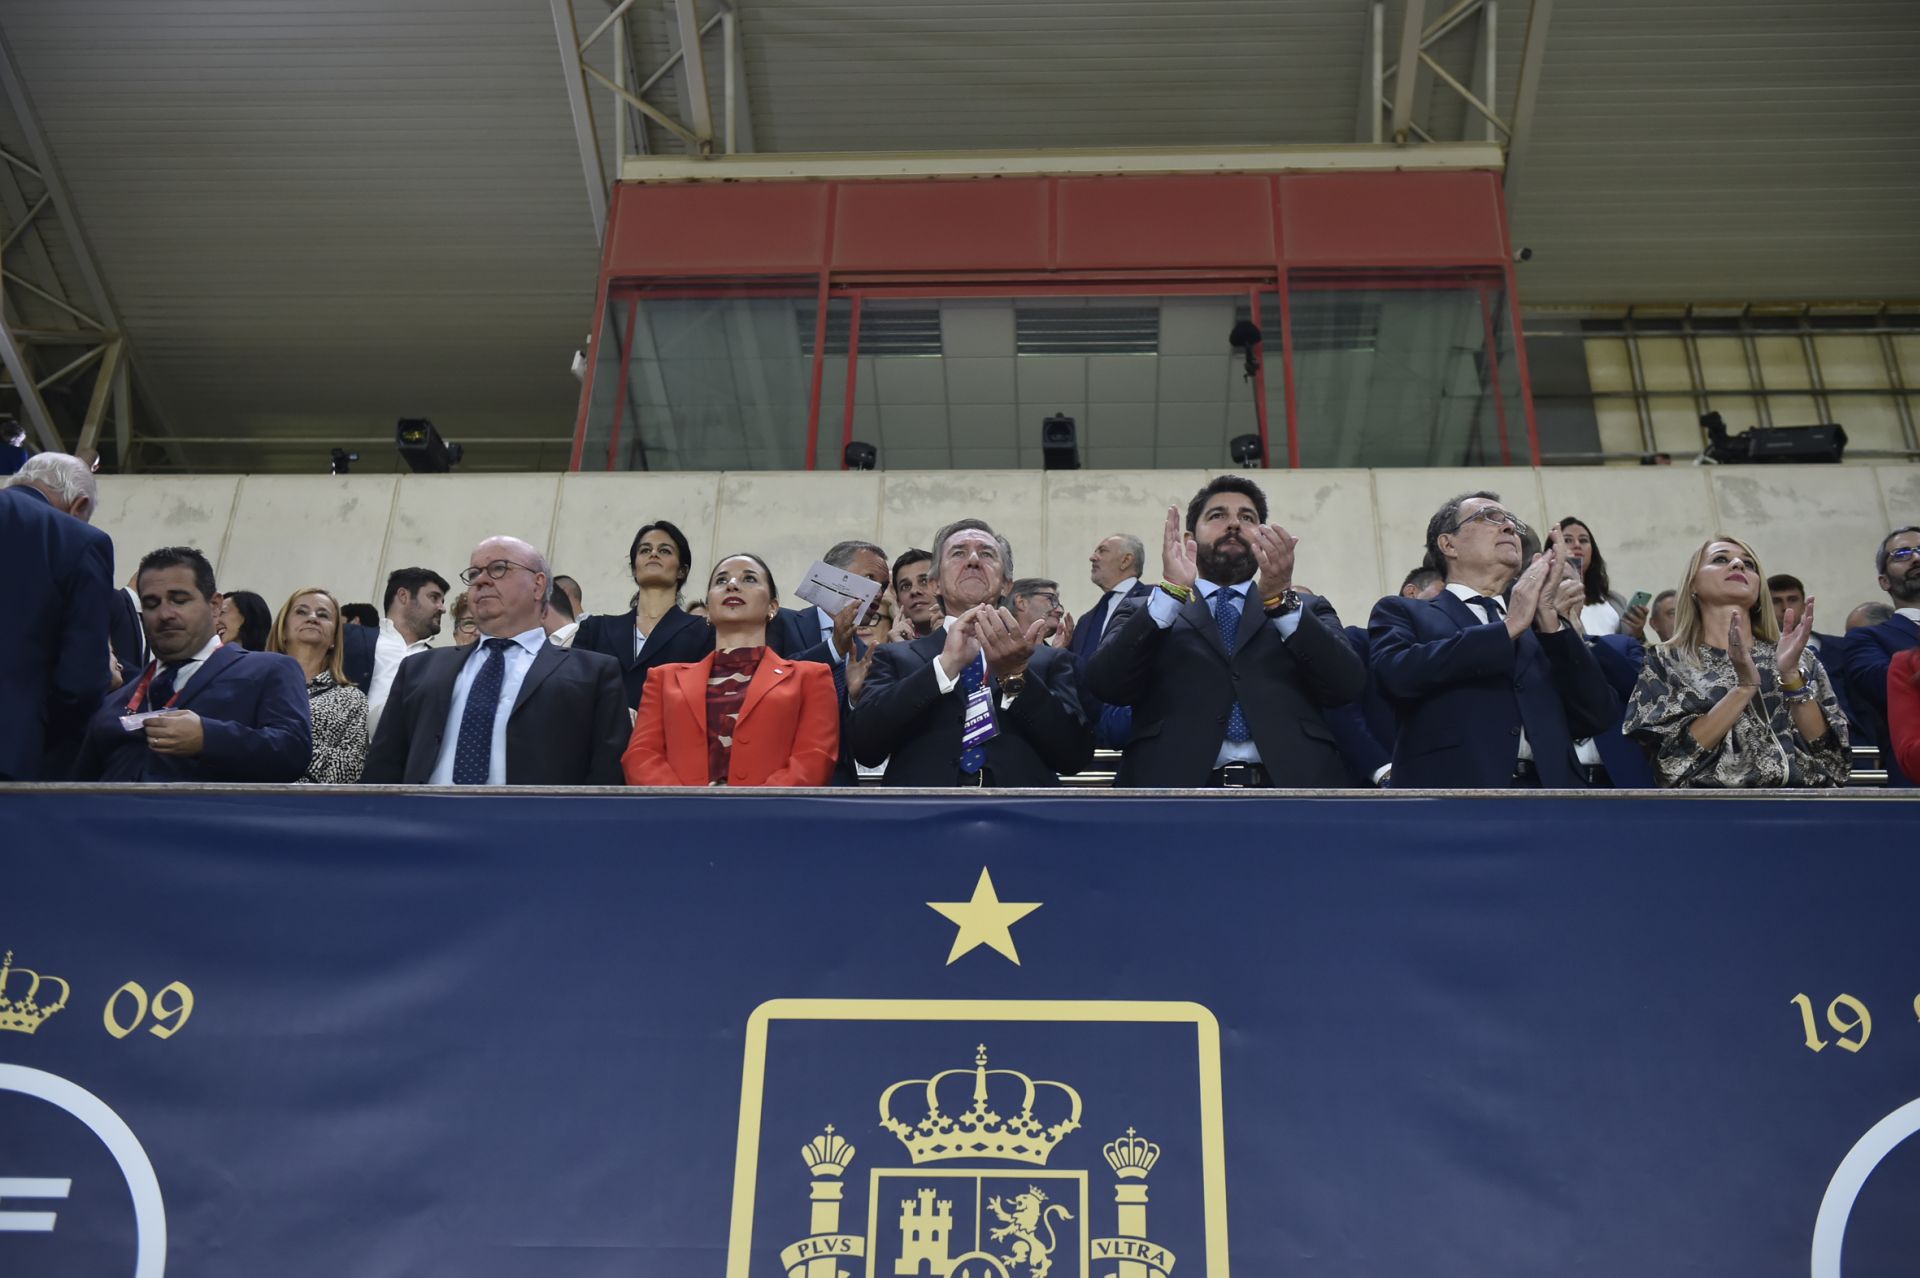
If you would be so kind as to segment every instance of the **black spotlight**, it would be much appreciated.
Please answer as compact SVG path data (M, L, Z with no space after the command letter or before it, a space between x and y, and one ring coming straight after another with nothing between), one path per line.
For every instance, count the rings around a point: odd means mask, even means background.
M877 464L877 449L873 445L860 441L851 441L845 447L843 458L846 469L856 471L870 471L875 469Z
M456 443L446 443L429 419L399 419L396 430L396 448L415 473L447 473L462 460L463 447Z
M1047 470L1076 470L1080 468L1078 453L1075 419L1064 415L1054 415L1043 420L1042 429L1043 468Z
M351 464L360 461L360 455L356 452L350 452L341 448L336 447L331 450L331 473L337 475L344 475L350 473Z
M1250 468L1264 468L1266 464L1265 452L1261 438L1256 434L1244 434L1233 438L1230 442L1230 454L1233 462L1238 466Z
M1260 368L1259 348L1263 339L1261 329L1250 320L1240 320L1235 323L1230 333L1229 342L1231 348L1243 356L1245 375L1249 380L1256 375Z

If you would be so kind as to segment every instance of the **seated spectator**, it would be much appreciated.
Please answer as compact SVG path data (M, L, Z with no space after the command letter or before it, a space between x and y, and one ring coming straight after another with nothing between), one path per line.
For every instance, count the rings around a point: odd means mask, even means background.
M305 674L312 732L312 757L303 781L324 784L354 784L360 779L368 749L366 693L347 681L343 668L344 646L337 599L322 587L307 587L293 593L277 615L269 639L269 651L293 657Z
M568 575L560 574L554 578L554 588L564 593L569 601L569 613L575 621L584 621L589 614L584 610L583 602L584 598L583 590L577 580Z
M574 618L574 606L571 597L556 584L549 592L547 613L543 623L550 642L562 647L570 647L578 629L578 623Z
M859 605L852 602L832 616L816 605L797 610L782 608L768 629L768 640L777 652L796 660L813 661L834 667L837 681L842 677L841 667L849 654ZM884 592L890 584L886 554L881 548L866 541L846 540L832 545L822 557L822 562L874 582ZM709 617L714 616L709 603Z
M1890 662L1888 697L1891 750L1903 772L1910 777L1920 776L1920 647L1899 652Z
M387 578L383 597L384 619L379 623L371 677L366 687L369 700L369 734L377 739L379 724L398 668L407 657L431 650L430 641L441 629L449 583L436 572L419 566L394 570ZM353 653L350 648L348 671L353 672Z
M1088 687L1104 703L1132 706L1132 723L1116 785L1157 787L1340 787L1349 783L1348 768L1321 708L1353 702L1365 689L1365 666L1346 641L1339 619L1328 601L1294 588L1294 537L1269 522L1265 493L1247 478L1223 474L1195 493L1184 512L1169 506L1163 533L1162 584L1147 596L1121 602L1087 668Z
M231 644L257 652L267 651L273 625L273 612L263 597L251 591L237 590L223 595L215 620L216 632L224 644Z
M890 574L897 603L896 639L908 640L925 636L941 625L942 613L937 594L932 583L932 555L924 549L912 548L895 560Z
M983 521L965 518L943 528L935 542L935 586L949 613L942 629L910 643L894 643L878 649L851 718L852 751L860 763L872 767L887 762L886 785L923 787L1056 786L1060 774L1082 771L1092 761L1092 734L1079 705L1072 655L1039 643L1039 631L1017 631L1010 612L996 605L1011 578L1012 548Z
M449 612L452 618L452 635L455 646L470 646L479 640L479 622L473 617L469 595L465 590L454 597L449 607Z
M1879 585L1889 596L1894 615L1877 624L1849 629L1846 638L1846 671L1850 705L1881 747L1881 764L1887 769L1889 786L1911 786L1915 779L1905 773L1893 751L1887 721L1888 670L1894 654L1920 645L1920 525L1895 529L1882 542L1875 556Z
M1859 628L1879 625L1891 619L1896 613L1891 604L1870 600L1859 605L1849 613L1845 623L1843 635Z
M690 575L691 547L679 527L667 521L654 521L641 526L630 545L628 564L638 590L627 612L595 615L583 622L573 638L573 650L602 653L614 659L620 667L627 708L636 709L643 695L649 672L658 665L694 662L712 650L713 632L702 618L690 615L679 606L680 591Z
M1585 590L1582 578L1560 561L1557 543L1529 560L1523 559L1526 526L1489 491L1458 496L1441 507L1428 523L1426 565L1444 573L1447 587L1429 602L1389 597L1376 604L1369 628L1373 675L1396 715L1391 783L1400 788L1588 787L1588 777L1575 752L1574 740L1603 731L1620 707L1584 639L1568 620L1581 614Z
M1678 592L1669 588L1657 594L1651 602L1647 624L1653 631L1658 641L1663 642L1670 640L1675 632L1676 626Z
M768 626L779 613L777 586L768 566L757 555L741 554L722 559L711 575L706 599L715 634L715 650L700 661L652 668L621 766L630 786L820 786L832 779L839 755L840 712L832 674L823 663L785 659L767 645Z
M289 656L221 644L214 622L221 602L210 562L196 549L172 546L144 556L137 575L143 623L154 659L128 685L108 694L89 723L75 779L108 782L244 782L293 783L309 769L312 741L309 705L302 668Z
M621 780L620 757L630 731L617 662L604 654L549 644L543 623L551 573L544 558L532 545L513 537L493 537L478 544L462 577L483 637L475 646L436 648L402 662L361 778L367 783L455 785L619 785Z
M345 624L378 630L380 615L378 611L370 602L342 604L341 612Z
M875 650L886 644L901 641L896 638L898 620L895 606L891 595L884 593L876 599L867 620L856 629L854 653L850 655L845 668L846 693L843 702L849 706L858 699L864 688L866 674L870 670ZM846 753L844 738L841 752ZM843 733L845 725L843 713Z
M1815 632L1808 641L1807 651L1820 659L1822 665L1828 672L1833 691L1842 715L1849 729L1849 740L1857 744L1860 739L1853 729L1856 720L1845 683L1847 663L1845 634L1823 634ZM1766 584L1775 615L1784 627L1787 616L1799 617L1805 610L1807 602L1805 587L1799 578L1789 574L1775 574L1768 577Z
M1023 578L1012 583L1005 602L1019 628L1024 632L1038 622L1044 623L1039 631L1045 642L1054 647L1070 647L1074 626L1073 620L1063 607L1057 582L1043 578Z
M1583 586L1583 605L1580 612L1581 629L1590 639L1619 632L1627 618L1627 600L1611 589L1604 558L1587 525L1577 517L1568 516L1556 525L1564 558L1570 561ZM1637 636L1641 634L1646 618L1643 612L1632 619L1632 627Z
M1622 730L1647 750L1661 787L1727 788L1836 786L1844 784L1851 770L1845 730L1827 675L1818 658L1807 652L1815 600L1781 634L1758 558L1744 542L1722 536L1700 546L1689 563L1679 599L1677 633L1671 641L1649 649Z

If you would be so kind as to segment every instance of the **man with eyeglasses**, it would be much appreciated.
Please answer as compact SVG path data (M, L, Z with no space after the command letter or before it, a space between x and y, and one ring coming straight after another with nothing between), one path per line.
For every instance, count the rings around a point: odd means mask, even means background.
M1890 743L1888 727L1888 671L1896 653L1920 646L1920 525L1894 529L1883 540L1875 556L1879 585L1888 595L1894 609L1893 615L1881 623L1848 630L1845 645L1845 676L1851 708L1881 745L1881 765L1887 769L1889 786L1912 786L1916 781L1901 770Z
M408 657L400 666L362 778L363 783L455 785L621 785L620 760L631 730L618 662L604 654L550 644L544 623L551 591L549 565L537 549L515 537L492 537L478 544L461 576L481 638L474 645L434 649Z
M1014 581L1009 588L1006 603L1022 633L1037 623L1044 623L1039 630L1045 643L1055 647L1069 647L1074 630L1073 621L1065 611L1060 598L1058 582L1043 578L1025 578Z
M1576 757L1574 741L1601 733L1619 715L1620 705L1575 623L1585 598L1581 578L1560 557L1558 541L1523 563L1524 523L1503 507L1497 493L1482 491L1455 497L1432 515L1427 528L1425 565L1444 575L1446 588L1431 600L1388 597L1377 602L1369 626L1373 675L1397 720L1390 784L1397 788L1587 788L1590 776Z

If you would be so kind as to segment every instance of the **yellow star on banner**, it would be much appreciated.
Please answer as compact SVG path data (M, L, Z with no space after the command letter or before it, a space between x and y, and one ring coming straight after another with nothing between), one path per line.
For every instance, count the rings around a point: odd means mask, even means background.
M1020 961L1010 933L1010 926L1040 907L1042 903L1003 902L999 900L987 869L983 868L970 901L961 902L927 902L928 906L960 927L947 960L948 966L983 943L1018 965Z

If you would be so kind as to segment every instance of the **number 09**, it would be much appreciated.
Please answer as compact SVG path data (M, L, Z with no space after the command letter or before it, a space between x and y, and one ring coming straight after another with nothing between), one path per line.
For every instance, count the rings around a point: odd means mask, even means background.
M170 1038L185 1026L194 1009L194 997L190 988L177 980L160 989L150 1000L145 990L138 982L129 981L118 989L108 1001L103 1012L103 1021L106 1029L115 1039L123 1039L139 1028L151 1013L154 1023L147 1027L150 1033L163 1040ZM122 1022L117 1014L124 996L133 999L133 1014L130 1021Z

